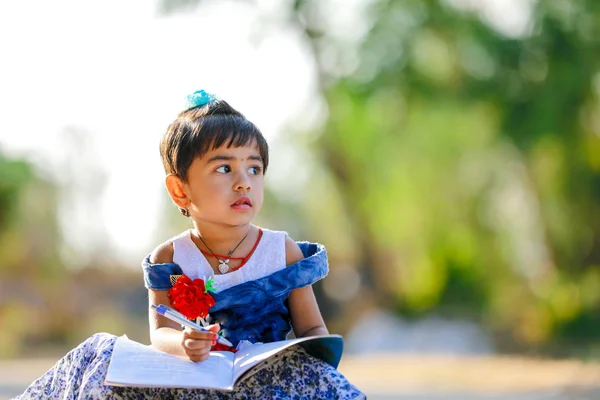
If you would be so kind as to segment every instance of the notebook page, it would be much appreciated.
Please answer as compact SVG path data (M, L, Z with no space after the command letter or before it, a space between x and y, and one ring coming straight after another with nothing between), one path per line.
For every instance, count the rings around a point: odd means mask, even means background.
M165 353L120 336L115 344L104 384L115 386L155 387L178 388L209 388L231 390L233 386L233 353L227 352L211 352L208 360L196 363L186 358Z
M322 359L335 367L337 367L342 354L343 340L340 335L325 335L321 336L316 336L292 339L282 341L244 346L244 348L235 353L233 379L236 381L241 377L245 378L244 374L255 366L270 358L274 355L291 346L298 344L303 345L311 343L313 345L306 349L314 356ZM262 368L268 364L261 365L257 368ZM311 352L313 349L318 351Z
M275 342L263 344L257 344L245 346L242 351L235 352L233 379L236 380L251 368L291 345L288 341L280 341L279 342Z

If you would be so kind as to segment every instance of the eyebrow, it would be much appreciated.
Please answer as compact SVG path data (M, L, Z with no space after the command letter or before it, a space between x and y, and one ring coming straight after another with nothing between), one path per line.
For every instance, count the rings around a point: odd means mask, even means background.
M219 155L215 155L207 160L207 163L211 163L217 161L231 161L237 159L236 157L231 156ZM258 161L263 162L263 161L262 157L256 155L252 155L248 157L248 160L254 160Z

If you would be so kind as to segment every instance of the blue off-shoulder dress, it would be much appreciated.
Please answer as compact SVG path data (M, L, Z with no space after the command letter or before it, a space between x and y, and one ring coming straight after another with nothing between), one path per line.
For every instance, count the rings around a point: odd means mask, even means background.
M113 347L117 337L106 333L100 333L92 336L71 351L42 376L30 385L25 392L14 399L24 399L362 399L366 397L338 371L330 365L310 355L299 346L293 346L279 355L275 362L239 383L232 392L201 389L138 388L106 386L104 382ZM325 276L328 271L327 254L322 245L312 243L298 242L305 258L299 262L259 279L244 282L215 294L216 305L210 309L210 323L219 322L222 328L221 333L236 345L241 339L253 342L268 342L284 340L291 329L291 323L287 300L291 290L312 284ZM171 287L170 275L178 275L183 272L177 263L151 264L148 257L143 262L145 287L163 291Z

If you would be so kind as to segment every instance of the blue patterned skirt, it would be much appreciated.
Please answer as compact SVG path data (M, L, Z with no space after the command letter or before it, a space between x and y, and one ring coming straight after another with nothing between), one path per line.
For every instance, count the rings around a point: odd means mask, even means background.
M41 377L31 384L24 393L14 398L19 400L30 399L218 399L362 399L367 398L339 372L328 364L311 356L299 346L293 346L286 351L272 364L239 383L234 391L226 391L195 389L140 388L105 386L104 380L117 336L102 333L94 335L72 350Z

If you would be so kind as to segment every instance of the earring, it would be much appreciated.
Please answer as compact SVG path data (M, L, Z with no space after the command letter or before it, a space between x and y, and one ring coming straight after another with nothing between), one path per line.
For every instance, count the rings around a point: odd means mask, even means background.
M190 214L188 209L183 208L179 208L180 213L184 216L186 217L190 217Z

